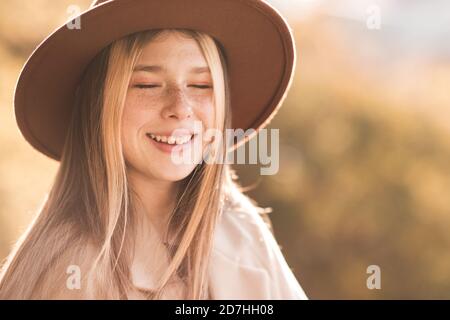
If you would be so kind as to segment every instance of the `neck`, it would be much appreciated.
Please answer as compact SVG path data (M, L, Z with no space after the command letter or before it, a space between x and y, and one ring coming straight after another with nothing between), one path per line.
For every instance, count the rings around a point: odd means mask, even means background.
M151 223L162 236L167 230L170 216L174 208L175 208L176 198L179 186L179 182L166 181L148 178L141 174L130 172L129 177L130 186L138 197L138 201L136 203L136 208L138 219L144 222L144 224Z

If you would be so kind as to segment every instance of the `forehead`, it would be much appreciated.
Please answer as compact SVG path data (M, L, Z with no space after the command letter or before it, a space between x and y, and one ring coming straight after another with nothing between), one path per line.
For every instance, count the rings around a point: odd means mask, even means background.
M195 40L177 32L166 32L158 36L145 44L142 50L142 53L138 61L138 64L163 64L177 66L207 66L207 63L196 40Z

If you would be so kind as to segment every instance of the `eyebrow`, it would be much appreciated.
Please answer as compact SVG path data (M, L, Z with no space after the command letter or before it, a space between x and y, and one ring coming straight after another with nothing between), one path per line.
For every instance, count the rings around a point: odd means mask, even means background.
M166 71L167 70L163 67L158 65L137 65L133 70L133 72L137 72L142 71L147 72L162 73ZM207 66L200 66L202 67L197 67L191 68L190 73L200 74L201 73L210 73L210 68Z

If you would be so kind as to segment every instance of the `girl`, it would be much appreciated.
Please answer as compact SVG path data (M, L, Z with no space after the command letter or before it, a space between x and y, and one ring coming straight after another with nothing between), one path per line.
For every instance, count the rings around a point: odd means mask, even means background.
M233 58L233 46L242 45L238 40L226 40L225 36L216 35L222 42L210 35L197 23L203 19L199 11L216 14L232 3L232 13L237 14L245 8L251 18L262 9L279 24L285 23L276 11L261 1L185 1L116 0L94 3L91 9L80 16L81 27L78 31L62 27L40 45L23 69L16 90L15 106L18 125L27 140L38 150L61 162L50 192L36 218L17 243L4 264L0 276L0 299L307 299L287 264L258 206L242 193L224 156L247 140L223 144L225 129L238 127L235 114L245 115L244 120L259 119L254 128L262 128L275 112L290 84L295 55L285 58L288 67L275 61L276 68L284 70L284 77L270 80L276 91L262 82L277 74L259 74L239 69L238 58ZM232 79L256 80L253 86L268 91L273 101L263 96L256 109L243 105L247 100L235 96L257 92L241 92ZM64 41L71 41L76 51L60 56ZM136 25L135 21L149 24L159 17L162 25ZM114 22L124 18L119 31L113 29ZM175 162L176 157L188 156L189 161ZM288 44L293 40L285 29L284 38ZM271 103L264 113L261 101ZM259 63L271 56L260 54ZM208 136L211 129L220 134ZM94 56L88 60L85 51ZM100 28L104 22L109 28Z

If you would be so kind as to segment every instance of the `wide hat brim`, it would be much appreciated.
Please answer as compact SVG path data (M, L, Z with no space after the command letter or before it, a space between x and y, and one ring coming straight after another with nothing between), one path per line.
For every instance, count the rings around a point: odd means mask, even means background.
M135 32L151 29L170 28L186 28L205 32L222 44L227 61L230 83L230 97L232 109L232 127L245 130L252 128L256 130L253 135L246 135L233 146L234 149L254 137L259 130L267 125L283 103L292 82L296 61L295 45L292 31L283 16L273 7L261 0L109 0L94 6L79 15L81 25L81 29L71 29L65 24L52 33L36 48L23 67L16 86L14 103L16 120L20 130L27 141L40 152L56 160L60 160L71 115L76 88L88 63L106 46L115 40Z

